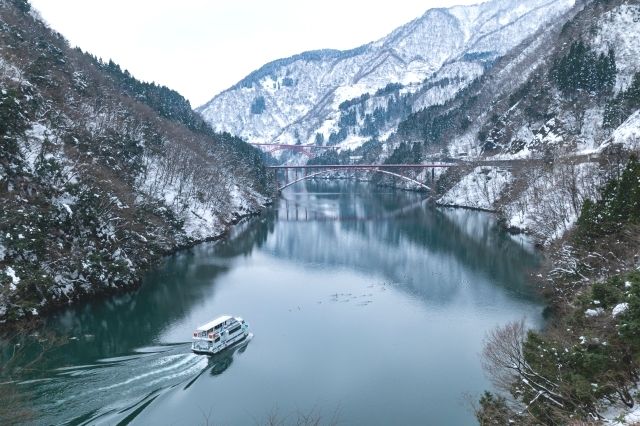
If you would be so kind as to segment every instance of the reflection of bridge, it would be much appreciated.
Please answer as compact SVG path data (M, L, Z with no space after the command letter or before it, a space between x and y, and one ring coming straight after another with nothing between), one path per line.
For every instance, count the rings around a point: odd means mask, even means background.
M433 181L435 168L447 168L457 165L453 163L434 163L432 164L364 164L342 165L320 165L284 166L275 166L267 167L275 172L276 186L279 192L296 183L322 175L337 171L344 171L353 172L362 171L385 174L405 180L414 184L423 189L431 191L430 187L416 179L404 175L398 172L405 170L431 170L431 178ZM284 171L284 184L279 184L279 171ZM290 171L295 172L292 180L289 180ZM302 176L299 175L302 171Z
M278 216L278 221L295 222L362 222L385 221L403 216L412 211L422 207L429 201L431 197L427 197L406 206L387 212L370 215L364 215L355 213L351 215L345 215L341 214L335 215L329 215L317 209L313 209L294 202L292 206L289 199L284 198L284 206L279 205Z
M286 144L264 143L251 143L252 146L259 148L263 148L266 153L273 153L277 151L282 151L287 150L303 154L308 157L312 157L315 152L319 151L323 151L340 148L336 146L301 145Z

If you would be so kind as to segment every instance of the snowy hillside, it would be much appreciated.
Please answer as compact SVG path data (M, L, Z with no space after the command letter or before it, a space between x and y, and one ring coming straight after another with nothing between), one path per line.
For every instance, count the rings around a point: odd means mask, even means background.
M309 52L267 64L198 109L205 119L218 131L225 131L257 143L340 143L354 147L371 138L386 139L399 123L412 112L434 104L442 104L480 75L496 59L572 7L575 0L532 0L524 2L513 0L493 0L480 5L429 10L421 17L399 28L380 40L349 51L330 50Z
M640 6L622 1L590 2L586 7L575 9L575 15L566 24L549 31L527 50L502 58L479 81L475 82L455 101L448 102L441 109L430 108L400 124L399 136L415 145L410 152L463 154L465 159L521 160L520 167L515 168L507 180L480 167L453 179L439 199L442 204L494 210L502 216L507 226L527 231L546 244L559 239L575 226L585 199L597 200L599 190L618 170L624 158L640 148L640 62L639 58ZM445 123L446 131L433 133L434 123Z
M85 297L131 288L139 282L148 265L167 253L196 242L219 237L242 216L257 212L267 203L266 176L260 153L239 139L214 133L179 94L165 87L138 81L113 62L106 63L69 45L60 35L52 32L22 0L0 0L0 323L42 313L57 305L65 305Z

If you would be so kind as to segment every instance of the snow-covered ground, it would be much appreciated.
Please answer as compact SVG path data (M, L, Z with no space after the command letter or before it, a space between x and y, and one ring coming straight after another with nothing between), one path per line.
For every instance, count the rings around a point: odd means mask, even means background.
M495 167L476 167L473 171L462 178L457 184L438 200L438 204L449 205L488 210L495 210L496 206L495 203L503 193L505 189L512 181L512 174L507 170Z
M640 109L633 114L620 126L614 131L612 137L605 145L606 146L613 144L619 144L630 150L636 150L640 149Z
M640 70L640 62L638 58L640 54L640 4L624 4L605 14L599 25L598 31L591 41L591 45L598 51L606 55L611 48L615 53L615 57L617 70L616 91L625 90L631 82L633 75Z
M597 163L564 164L560 163L552 168L532 167L519 171L516 177L508 170L497 167L477 167L472 172L467 174L438 200L438 204L480 209L494 211L504 218L508 227L528 232L535 236L539 242L548 243L563 236L565 232L572 228L576 221L585 198L596 199L604 178Z
M572 228L578 217L583 203L586 198L595 199L603 179L599 172L597 163L584 163L576 165L558 165L550 171L542 170L527 176L529 186L512 201L503 207L502 213L507 220L508 226L533 232L544 242L550 242L563 236L565 232Z

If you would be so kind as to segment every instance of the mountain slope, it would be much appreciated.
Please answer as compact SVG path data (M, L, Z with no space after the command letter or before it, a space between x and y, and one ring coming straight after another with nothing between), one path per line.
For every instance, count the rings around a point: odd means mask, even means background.
M197 109L216 130L229 132L257 143L341 143L351 146L358 145L371 138L385 138L408 113L448 100L477 77L496 59L566 11L574 4L574 0L551 1L547 0L532 0L525 3L513 0L493 0L480 5L429 10L421 17L399 28L384 38L350 51L314 51L279 60L266 65Z
M0 322L38 313L88 296L130 288L139 281L146 265L178 247L219 236L239 217L256 211L268 201L265 195L266 176L259 152L233 136L215 134L177 93L165 87L139 82L112 62L104 63L76 49L70 49L66 40L50 30L24 0L0 0Z
M439 203L494 210L502 216L509 227L530 232L543 244L561 237L574 226L584 200L598 198L598 189L617 169L627 153L638 149L637 111L640 106L640 84L637 36L640 32L639 5L610 0L580 3L566 15L567 20L558 20L537 37L526 41L496 61L488 71L441 105L433 105L412 114L399 125L382 150L366 146L354 152L373 162L418 162L428 158L456 157L460 159L491 160L520 160L514 167L472 167L468 170L458 168L442 175L433 184L440 192ZM391 184L386 178L379 181Z

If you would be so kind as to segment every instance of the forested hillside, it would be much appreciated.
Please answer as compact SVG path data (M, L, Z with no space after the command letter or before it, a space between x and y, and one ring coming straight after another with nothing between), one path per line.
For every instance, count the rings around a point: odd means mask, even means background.
M179 94L165 87L139 81L111 61L105 62L77 49L71 49L64 38L47 27L25 0L0 0L0 321L4 322L30 315L36 315L57 305L70 303L83 297L132 287L138 282L147 265L175 248L218 237L238 218L257 211L269 201L266 195L266 174L259 152L232 135L214 133Z
M630 153L638 149L638 95L640 63L638 59L638 42L640 35L639 4L610 0L581 2L565 16L569 20L559 20L532 40L527 40L491 65L490 69L450 100L440 105L434 105L414 113L400 124L383 149L377 148L378 161L402 163L439 159L474 160L517 160L513 165L458 168L438 176L433 185L438 191L437 200L442 204L484 209L497 212L508 227L531 233L540 244L548 244L560 238L574 226L585 200L599 198L598 190L623 167ZM368 150L361 150L359 154L368 157ZM390 185L390 179L376 179Z

